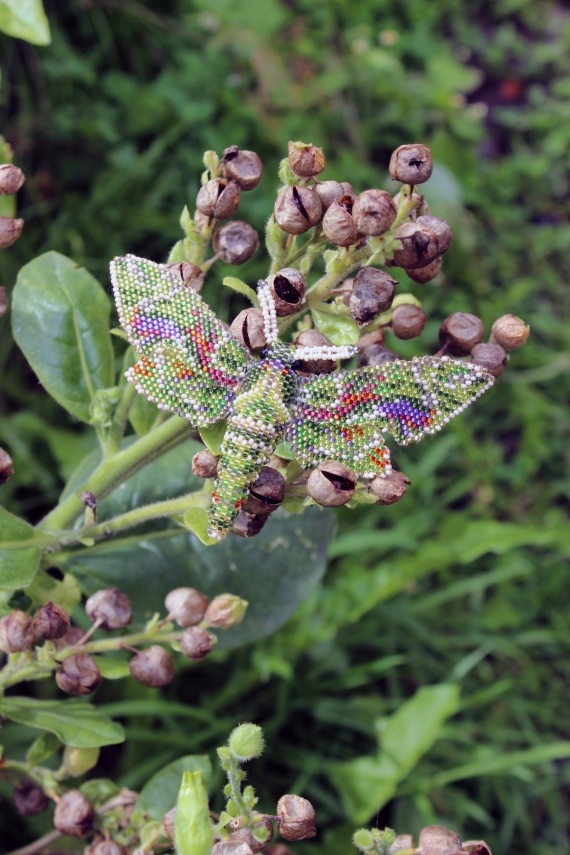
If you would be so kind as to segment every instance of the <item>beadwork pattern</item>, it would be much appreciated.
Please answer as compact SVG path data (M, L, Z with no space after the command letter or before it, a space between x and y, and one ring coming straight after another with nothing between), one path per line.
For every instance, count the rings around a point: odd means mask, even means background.
M292 369L296 359L345 359L356 351L350 347L297 348L278 340L274 307L265 282L258 283L268 345L258 361L237 341L203 301L171 268L129 255L111 262L111 276L120 323L140 358L125 374L138 391L161 408L185 417L194 427L205 427L225 418L227 422L209 514L209 535L221 541L228 533L254 482L279 442L286 440L305 469L325 460L342 461L364 479L391 473L390 456L381 434L388 431L402 446L436 432L494 383L494 377L482 367L444 357L428 357L304 378Z

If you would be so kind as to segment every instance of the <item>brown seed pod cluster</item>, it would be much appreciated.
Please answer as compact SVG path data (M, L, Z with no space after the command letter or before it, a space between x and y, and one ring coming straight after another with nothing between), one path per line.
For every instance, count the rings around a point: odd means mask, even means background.
M0 164L0 195L10 196L16 194L24 183L25 177L22 171L16 166L10 163ZM0 219L0 249L4 249L9 247L19 239L25 221L20 218L7 217L3 216Z

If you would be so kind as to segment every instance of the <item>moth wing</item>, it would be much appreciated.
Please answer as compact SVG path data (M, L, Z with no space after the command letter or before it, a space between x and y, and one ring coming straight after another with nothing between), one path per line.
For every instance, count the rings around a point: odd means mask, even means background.
M162 409L171 411L186 418L197 427L206 426L227 416L236 393L252 362L249 352L239 344L195 291L188 287L176 273L168 267L131 255L115 258L111 263L111 277L119 319L129 341L141 358L126 373L127 379L134 384L138 391Z

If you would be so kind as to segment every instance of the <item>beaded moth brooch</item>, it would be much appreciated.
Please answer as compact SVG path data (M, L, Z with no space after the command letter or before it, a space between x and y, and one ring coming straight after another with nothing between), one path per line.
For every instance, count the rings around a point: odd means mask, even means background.
M381 434L388 431L402 446L436 432L493 384L495 378L481 366L444 357L425 357L321 375L301 376L294 369L298 360L350 358L358 351L354 346L299 347L279 341L274 302L266 282L259 282L258 293L267 343L258 360L233 337L202 299L171 268L129 255L111 261L111 276L120 323L140 358L125 374L139 392L162 409L186 418L193 427L201 428L227 418L216 480L211 495L208 534L218 540L226 537L258 474L280 442L286 440L304 469L326 460L341 461L364 479L391 473L390 456Z

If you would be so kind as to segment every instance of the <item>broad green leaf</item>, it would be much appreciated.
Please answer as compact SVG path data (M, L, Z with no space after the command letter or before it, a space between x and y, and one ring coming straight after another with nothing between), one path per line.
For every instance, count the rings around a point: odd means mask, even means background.
M204 784L208 789L212 775L211 761L207 755L186 755L169 764L152 776L142 789L137 804L137 810L143 811L155 820L161 820L166 812L175 806L183 774L186 771L201 771Z
M97 662L101 675L105 679L115 680L130 676L129 661L117 659L112 659L107 656L98 658Z
M364 823L387 803L394 795L400 782L406 778L439 737L443 723L457 711L459 703L459 687L454 684L442 684L421 688L388 719L375 722L381 741L381 748L375 756L364 756L349 762L333 765L328 769L331 779L341 796L351 820L355 823Z
M14 338L43 385L56 401L78 419L89 422L91 403L97 391L112 386L114 377L113 353L109 331L110 301L103 289L90 273L59 253L48 252L24 266L20 271L13 295L12 316Z
M121 726L102 714L92 705L78 700L53 701L39 700L23 697L12 696L3 698L0 702L0 714L16 722L51 732L64 744L79 748L89 748L122 743L126 737Z
M58 750L61 746L61 742L53 733L45 732L35 739L28 750L26 756L27 762L31 765L37 765L42 764Z
M210 426L199 429L200 437L209 450L215 455L219 455L223 438L225 434L227 424L225 420L221 420Z
M319 331L325 335L336 345L346 345L355 344L358 340L360 336L360 331L355 321L350 317L322 308L323 304L319 304L319 308L312 308L311 312L315 325Z
M33 544L35 534L33 528L29 524L0 507L0 589L13 590L27 587L33 580L38 568L41 554L40 546Z
M44 11L42 0L0 0L0 31L13 37L22 39L36 45L48 45L51 41L49 23Z
M219 542L214 538L210 537L208 533L209 519L207 510L198 506L190 508L184 515L184 523L191 532L196 535L202 544L212 546Z

